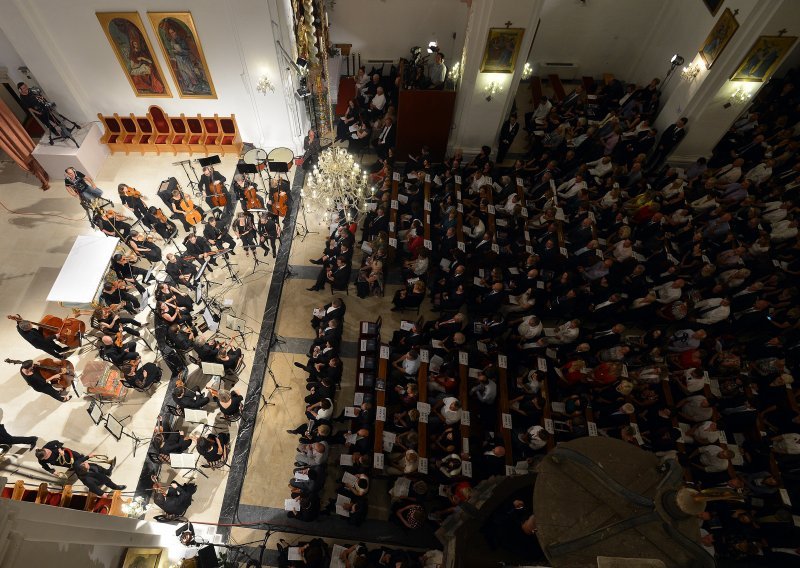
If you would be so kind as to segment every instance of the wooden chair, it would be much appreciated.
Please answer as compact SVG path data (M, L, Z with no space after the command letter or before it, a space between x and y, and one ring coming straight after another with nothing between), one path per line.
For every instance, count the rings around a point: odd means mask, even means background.
M235 119L235 115L231 115L231 118L226 117L218 118L222 135L220 141L221 151L223 155L228 152L232 152L236 154L240 154L242 149L242 142ZM218 116L215 113L215 118Z
M566 93L559 76L555 74L548 75L548 80L552 89L553 89L554 97L558 102L563 101L566 97Z
M136 121L132 115L129 117L120 117L116 112L113 116L118 120L121 127L121 135L120 142L122 146L121 150L125 152L127 156L133 148L135 150L140 135Z
M196 152L204 154L208 153L204 144L205 136L203 122L200 117L186 117L181 113L181 117L184 121L186 125L186 129L188 134L186 143L188 152L191 154Z
M213 117L202 117L198 114L198 118L202 121L204 132L204 136L203 143L206 148L206 152L218 153L222 152L222 148L221 144L222 134L216 113Z
M125 150L122 141L122 128L117 116L104 116L98 113L98 117L105 128L105 132L101 138L101 143L106 144L111 152L114 153Z
M138 149L141 154L152 151L157 151L154 145L155 131L153 125L148 116L141 117L137 117L131 114L131 118L136 122L139 132L139 136L137 140Z
M168 117L168 121L170 126L171 132L168 142L172 147L174 152L188 152L188 144L189 134L186 123L182 116L180 117Z
M170 151L176 155L175 149L171 142L174 134L169 119L160 107L153 105L148 109L147 116L152 124L154 129L153 142L156 152L160 155L161 151Z

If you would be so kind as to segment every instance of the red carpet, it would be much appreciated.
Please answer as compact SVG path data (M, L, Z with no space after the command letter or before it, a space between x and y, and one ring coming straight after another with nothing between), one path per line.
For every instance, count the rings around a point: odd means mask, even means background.
M347 104L349 100L355 97L355 83L353 77L341 77L340 80L337 104L335 111L337 117L345 114L347 108Z

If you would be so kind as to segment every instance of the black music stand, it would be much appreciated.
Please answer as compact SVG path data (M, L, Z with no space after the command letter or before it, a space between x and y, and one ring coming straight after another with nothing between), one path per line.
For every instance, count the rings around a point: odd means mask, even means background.
M240 162L237 167L237 169L240 173L253 175L257 173L261 179L263 191L267 192L266 188L266 184L263 178L262 168L259 168L259 165Z
M213 166L213 165L221 163L221 159L220 159L219 155L214 155L203 158L199 158L196 160L199 165L204 168L208 166Z

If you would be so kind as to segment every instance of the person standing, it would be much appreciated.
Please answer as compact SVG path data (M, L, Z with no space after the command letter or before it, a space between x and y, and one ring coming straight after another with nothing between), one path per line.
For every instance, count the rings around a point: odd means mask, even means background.
M62 346L57 343L53 337L46 338L39 328L35 328L30 321L19 319L17 323L16 327L19 334L31 345L35 348L44 352L58 359L62 359L65 353L71 350L69 347Z
M82 203L91 201L103 197L103 192L97 186L92 178L79 171L72 167L65 168L65 185L68 192L71 195L80 199Z
M660 166L670 153L681 141L684 137L686 133L685 127L688 122L688 118L682 117L673 124L667 127L664 131L655 150L651 156L649 161L650 169L653 170Z
M10 446L16 444L29 446L31 450L34 449L39 437L34 436L14 436L8 433L3 423L0 423L0 445L6 445Z
M72 397L63 391L56 389L51 383L58 380L62 375L62 373L55 374L47 380L35 366L33 360L27 360L21 366L20 373L24 380L33 390L47 395L61 402L69 401Z
M313 129L309 129L308 133L304 140L304 154L302 158L303 162L303 169L306 171L310 171L314 165L316 165L321 148L320 142L316 135L316 133Z
M508 119L503 124L501 129L498 148L497 161L498 164L503 161L511 145L519 130L519 124L517 121L517 114L512 112Z

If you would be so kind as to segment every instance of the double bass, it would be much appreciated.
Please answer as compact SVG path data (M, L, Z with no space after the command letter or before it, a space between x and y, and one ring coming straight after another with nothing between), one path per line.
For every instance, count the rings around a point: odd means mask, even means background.
M223 183L219 180L210 182L208 191L210 204L214 207L225 207L227 204L227 195Z
M246 205L247 210L256 209L263 209L264 207L263 202L258 195L256 187L253 184L244 190L244 194Z
M52 358L44 358L33 364L34 369L38 369L43 378L49 382L51 378L56 375L61 374L58 380L51 382L63 390L68 389L72 384L75 377L75 371L74 366L69 360L60 360ZM21 365L26 361L15 360L6 358L5 363Z
M28 322L40 328L45 338L55 337L60 342L68 347L75 348L80 346L82 341L81 337L85 334L86 324L77 318L68 317L63 319L56 316L48 314L43 317L39 323L31 321ZM16 315L8 315L7 318L18 322L26 321L18 314Z

